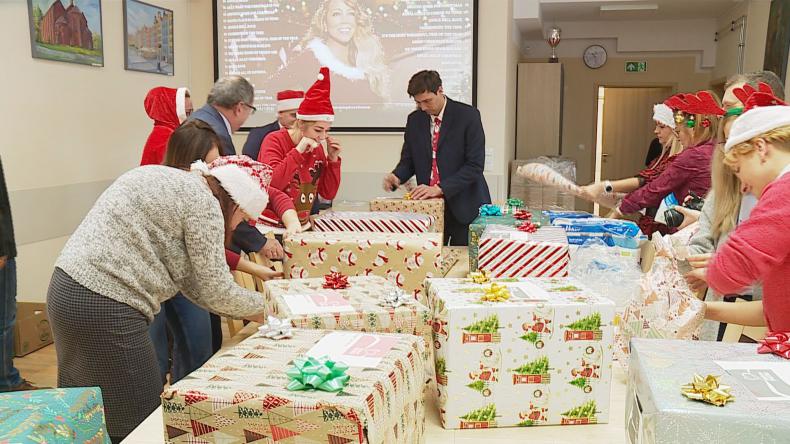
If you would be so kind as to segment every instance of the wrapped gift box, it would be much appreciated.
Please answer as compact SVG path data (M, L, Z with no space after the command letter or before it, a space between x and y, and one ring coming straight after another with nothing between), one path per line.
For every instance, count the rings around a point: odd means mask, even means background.
M415 301L408 305L402 305L396 308L380 305L380 297L397 290L396 286L381 276L349 277L349 288L335 290L323 288L324 278L280 280L270 280L265 283L265 300L267 313L278 318L288 318L293 326L298 328L395 333L401 333L422 336L429 345L432 337L429 311L426 306Z
M575 245L584 245L585 243L602 241L609 246L616 246L633 249L638 249L643 241L648 239L641 231L637 224L631 221L601 218L557 218L552 221L552 225L563 228L567 234L569 243Z
M479 215L469 226L469 231L468 248L470 267L470 271L478 271L478 248L479 240L486 226L495 224L498 225L512 226L514 227L523 221L516 219L505 209L502 215L495 216ZM533 211L533 218L535 213Z
M338 443L424 443L424 406L422 397L425 377L422 356L425 352L425 343L417 336L295 329L293 339L270 340L256 334L235 347L212 358L202 367L164 391L162 401L166 440L173 443L215 442ZM290 380L286 373L292 366L294 359L302 356L319 357L326 356L349 365L347 385L337 392L316 391L290 391L286 388Z
M568 275L570 258L569 253L569 247L564 229L554 227L546 227L538 229L535 233L522 232L512 227L496 225L488 225L479 240L478 268L489 273L493 277L564 277Z
M444 232L444 199L415 200L399 198L385 198L383 197L374 199L370 201L370 211L404 212L430 215L434 217L435 232Z
M284 270L287 277L292 278L322 277L330 272L335 271L351 276L363 276L372 275L381 276L398 286L424 304L423 280L427 277L437 277L442 263L441 250L441 235L436 233L408 234L388 233L332 232L306 232L286 237L284 244L285 255Z
M398 233L423 233L434 231L434 216L401 212L364 212L342 211L332 211L323 213L313 219L313 227L314 231L335 232L375 232Z
M491 284L477 284L468 279L428 279L426 284L434 309L434 345L436 349L436 374L439 390L440 414L444 428L457 429L560 424L566 425L608 422L611 377L614 303L592 292L571 278L491 279L507 287L512 295L505 302L481 302L481 297Z
M62 388L58 389L0 393L0 442L7 443L87 443L110 443L106 428L101 390L97 387L87 387L85 388Z
M662 340L634 338L631 342L631 364L626 395L626 426L628 439L634 444L673 443L787 443L790 432L790 366L788 361L774 355L759 355L756 344L722 343L705 341ZM688 399L681 394L681 386L691 382L695 373L704 377L710 374L720 377L720 383L731 387L735 400L722 407Z

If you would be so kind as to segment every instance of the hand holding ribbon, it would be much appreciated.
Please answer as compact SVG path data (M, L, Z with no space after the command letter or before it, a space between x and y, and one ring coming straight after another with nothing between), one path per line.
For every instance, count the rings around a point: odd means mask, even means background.
M259 327L259 331L261 335L267 338L277 340L289 338L293 338L293 331L292 333L290 318L281 319L272 316L268 316L268 323Z
M335 392L339 391L346 386L350 376L345 374L348 369L347 365L341 362L336 362L331 360L327 357L316 358L310 357L301 357L294 359L294 366L286 371L287 376L291 379L286 388L291 391L306 390L320 390L330 392Z
M787 332L776 332L768 331L764 339L760 340L760 345L757 352L761 354L772 353L787 359L790 359L790 337Z
M348 276L342 274L338 272L332 272L324 276L325 281L322 288L331 289L344 289L349 287Z
M689 399L703 401L718 406L723 406L728 402L734 401L734 396L730 393L731 387L719 384L719 376L709 375L705 377L695 373L692 382L681 386L681 393Z
M510 297L510 293L506 286L497 284L498 283L492 283L490 287L486 289L484 294L481 296L480 301L485 302L502 302L507 301Z

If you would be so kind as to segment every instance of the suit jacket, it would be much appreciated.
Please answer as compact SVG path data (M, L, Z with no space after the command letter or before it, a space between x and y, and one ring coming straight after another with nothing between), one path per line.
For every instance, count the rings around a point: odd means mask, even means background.
M2 161L0 158L0 257L6 256L9 259L15 258L17 254L13 228L9 198L4 176Z
M440 176L440 184L447 207L459 222L467 225L478 215L480 206L491 202L489 190L483 174L485 159L485 137L479 111L471 106L447 98L447 102L440 129L437 156L437 164ZM400 161L393 172L403 184L414 174L418 184L429 184L432 166L432 153L430 127L430 115L417 109L408 116Z
M221 156L236 155L236 150L227 127L224 122L223 117L214 107L209 104L206 104L201 108L193 112L190 116L188 120L200 120L210 125L220 139L221 145L219 148Z
M265 126L252 128L249 132L248 137L243 147L242 154L247 156L257 161L263 139L270 133L280 129L279 121L275 120L275 121Z

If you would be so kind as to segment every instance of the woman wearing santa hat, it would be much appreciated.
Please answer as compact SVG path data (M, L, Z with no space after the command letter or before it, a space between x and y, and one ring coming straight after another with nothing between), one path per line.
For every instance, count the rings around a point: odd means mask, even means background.
M718 250L709 263L705 273L707 282L713 290L720 294L736 293L758 281L763 282L763 300L742 303L706 302L706 318L719 321L750 326L767 326L769 331L758 352L778 354L790 359L790 305L786 304L790 283L790 231L786 227L790 211L790 106L785 106L781 100L764 92L751 95L744 105L746 112L733 123L729 137L724 147L726 163L741 181L744 192L753 192L759 199L748 219L737 226L728 239Z
M193 110L193 106L188 89L183 87L177 89L165 87L155 87L148 92L144 101L144 106L147 114L154 122L154 126L145 144L140 165L161 164L164 158L168 141L174 130L189 117Z
M180 291L191 300L211 311L236 318L262 320L264 302L262 294L239 287L228 272L224 251L233 227L246 217L260 213L269 201L259 179L233 164L209 170L203 163L192 172L156 165L139 167L122 175L102 195L66 244L56 263L48 291L47 307L56 345L59 387L101 387L109 436L115 443L126 436L159 406L163 386L148 328L161 303ZM207 124L192 122L179 127L171 137L170 144L195 143L218 146L220 141Z
M334 198L340 185L341 173L341 160L339 156L342 148L339 141L327 135L334 119L334 112L330 98L330 80L328 68L322 67L316 81L307 92L297 111L297 120L291 129L284 128L268 135L263 141L258 160L271 166L273 170L271 186L283 191L291 197L296 208L300 222L304 228L309 227L309 217L314 201L319 197L330 200ZM267 208L258 222L277 230L282 231L284 227L280 218Z
M581 187L582 192L586 198L592 201L600 201L613 193L630 193L647 184L662 173L670 163L683 149L676 126L674 115L674 110L665 103L660 103L653 106L653 119L655 123L654 132L663 148L661 154L634 177L613 181L606 180ZM654 218L657 207L648 208L647 215L640 219L640 227L645 234L649 235L656 231L666 231L666 225L655 222Z

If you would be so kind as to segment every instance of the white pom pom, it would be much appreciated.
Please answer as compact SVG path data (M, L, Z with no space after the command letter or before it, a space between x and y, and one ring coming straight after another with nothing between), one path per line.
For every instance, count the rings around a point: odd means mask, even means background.
M324 75L321 73L320 72L317 76L317 79L320 81L324 80Z
M204 161L200 160L198 160L191 164L190 170L193 172L199 173L205 176L210 176L211 174L208 166Z

